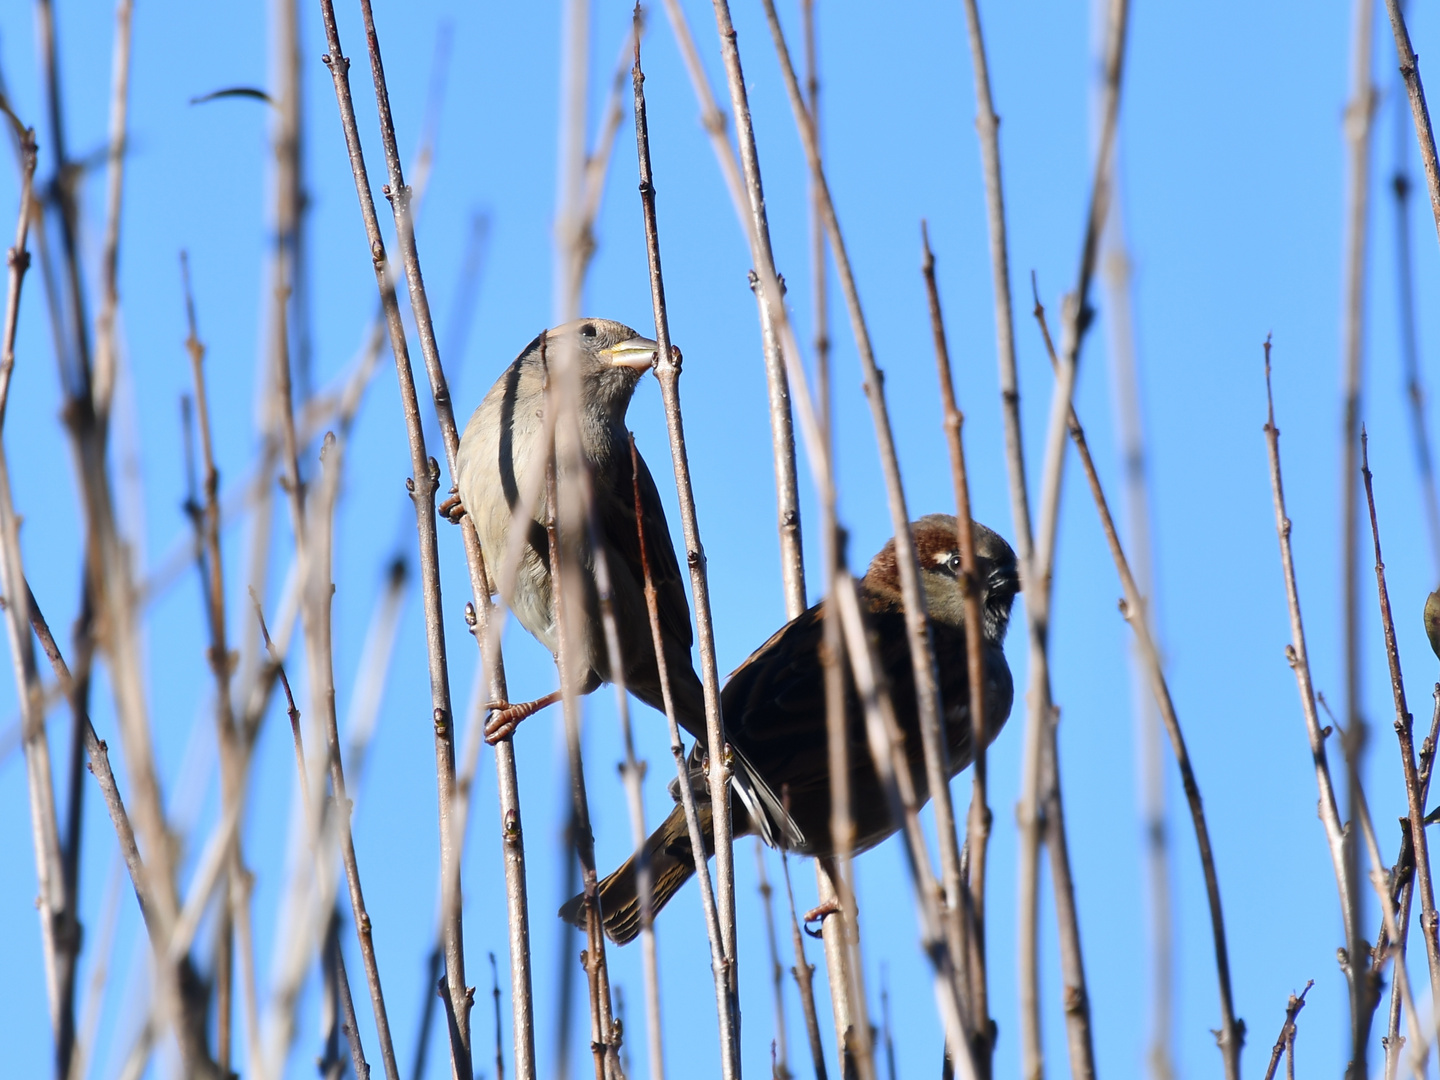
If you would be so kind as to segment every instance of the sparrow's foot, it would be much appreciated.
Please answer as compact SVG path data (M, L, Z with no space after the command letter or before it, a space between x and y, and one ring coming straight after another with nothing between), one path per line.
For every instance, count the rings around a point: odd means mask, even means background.
M840 913L842 909L838 899L831 899L806 912L803 917L806 933L815 938L820 938L824 921L828 916ZM815 929L811 928L811 923L815 924Z
M453 524L458 524L465 515L466 511L458 494L453 494L438 506L439 513Z
M491 712L485 728L485 738L487 743L493 745L511 736L525 718L555 702L561 700L562 693L559 689L540 698L527 702L517 704L501 701L487 703L485 707Z

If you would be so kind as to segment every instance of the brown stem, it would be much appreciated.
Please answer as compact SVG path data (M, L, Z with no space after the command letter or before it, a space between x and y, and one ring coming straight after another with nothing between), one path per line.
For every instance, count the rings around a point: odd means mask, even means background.
M454 844L453 811L455 776L454 714L451 704L441 602L434 502L438 468L426 454L415 390L398 309L382 278L378 276L398 368L403 354L406 373L401 379L403 404L411 447L417 524L420 539L422 591L424 595L435 739L442 880L451 881L450 867L460 856ZM384 190L392 206L411 306L437 410L452 477L454 473L454 445L458 445L452 408L440 409L450 401L421 270L410 203L411 191L405 185L378 39L370 0L360 0L389 181ZM470 1030L471 999L465 982L462 905L447 900L447 921L445 927L445 969L456 1038L451 1048L452 1066L457 1080L469 1080L473 1073ZM360 200L373 253L381 238L368 188ZM332 58L341 56L331 0L325 0L327 41ZM358 187L364 168L357 137L352 143L348 117L346 134ZM337 76L336 89L339 95L341 79Z
M1399 743L1416 865L1415 872L1421 904L1420 926L1425 944L1433 999L1440 1001L1440 917L1437 916L1425 824L1426 812L1420 783L1413 736L1413 719L1407 707L1396 638L1384 570L1373 491L1373 479L1369 468L1365 434L1362 429L1361 440L1363 477L1374 548L1376 581L1395 711L1395 729Z
M800 998L810 1052L816 1080L828 1080L813 987L814 966L806 958L804 939L797 916L788 863L788 852L781 848L782 868L786 889L792 942L796 961L790 970L796 982Z
M219 475L215 462L204 368L205 348L199 338L187 256L181 251L181 265L188 334L185 345L191 361L203 464L204 506L196 511L196 528L205 553L204 565L210 640L209 659L216 686L217 744L219 748L222 810L227 817L236 812L248 759L238 740L231 694L232 658L227 644L224 577L220 542ZM230 1071L231 1027L233 1012L233 919L228 887L222 895L217 916L217 1063L223 1075ZM227 846L226 876L238 875L242 861L238 833Z
M721 1006L722 1071L726 1077L739 1077L739 1007L734 905L734 868L728 781L730 769L720 710L720 693L705 555L700 537L679 396L681 354L671 344L662 273L642 71L637 40L633 77L636 139L641 200L657 346L655 370L664 404L696 620L706 718L706 742L712 763L708 773L717 880L716 902L721 952L714 960ZM688 788L688 779L681 775L681 787ZM657 656L663 651L657 638Z
M1299 996L1292 993L1289 997L1284 1024L1273 1048L1270 1060L1265 1076L1265 1080L1274 1080L1274 1075L1282 1053L1289 1051L1293 1056L1293 1042L1296 1031L1295 1020L1305 1003L1305 998L1313 984L1313 980L1309 980ZM1289 1070L1293 1076L1293 1063Z
M281 659L270 637L258 596L252 590L251 597L265 648L276 671L283 690L290 723L302 804L304 808L308 844L318 872L321 859L321 826L311 794L300 723L301 715L296 703ZM349 981L345 969L342 951L337 946L333 951L332 957L346 1036L357 1078L368 1080L370 1069L365 1057L357 1024ZM342 808L341 813L348 816L348 810Z
M1148 672L1137 640L1130 655L1141 790L1148 917L1150 1045L1146 1060L1153 1080L1174 1080L1176 1073L1173 1050L1174 1002L1174 921L1169 830L1160 716L1148 686ZM1130 261L1126 246L1122 200L1116 199L1107 223L1103 269L1109 315L1111 375L1123 472L1126 534L1134 576L1145 604L1142 614L1159 649L1154 591L1149 480L1137 364Z
M1428 189L1438 236L1440 236L1440 163L1437 159L1436 143L1418 65L1418 58L1413 49L1400 0L1385 0L1396 46L1400 73L1405 83Z
M768 959L770 967L774 1009L774 1039L772 1049L774 1080L791 1080L785 1022L783 966L780 961L773 902L773 889L766 874L764 844L757 835L754 846L756 861L757 887L763 909Z
M993 1050L988 1002L988 977L986 968L985 903L986 866L991 819L987 793L987 730L984 709L986 680L984 670L981 601L977 571L968 482L962 437L964 417L956 405L949 353L927 227L922 220L923 274L925 280L938 372L945 431L955 492L965 629L970 718L972 726L972 799L967 821L968 895L961 904L969 913L968 926L961 922L966 951L962 962L968 974L970 1001L976 1025L974 1055L981 1078L989 1077Z
M962 908L959 845L949 787L950 770L942 732L937 679L928 616L919 581L919 572L881 374L876 361L849 258L821 158L816 131L808 114L773 1L762 0L796 123L801 136L845 300L865 379L864 388L870 406L895 538L895 547L913 672L926 777L936 821L946 905L944 916L952 970L960 970L964 964L960 929ZM868 1024L857 1030L857 1051L862 1058L872 1057ZM873 1060L865 1067L873 1073Z
M1067 427L1080 459L1124 593L1122 613L1134 631L1153 694L1175 755L1192 819L1206 886L1221 1003L1221 1027L1218 1039L1225 1065L1227 1080L1239 1080L1239 1055L1244 1042L1245 1024L1235 1016L1228 953L1218 879L1201 796L1158 651L1145 615L1145 603L1126 557L1082 428L1072 403ZM1053 365L1059 366L1038 294L1035 300L1035 313Z
M1351 945L1360 940L1359 914L1350 900L1355 894L1349 883L1352 864L1346 853L1347 833L1341 821L1329 769L1325 741L1329 733L1319 722L1302 621L1291 546L1291 522L1286 513L1279 452L1279 431L1275 424L1270 365L1271 342L1267 337L1264 349L1267 398L1267 420L1265 428L1276 522L1290 618L1292 640L1286 651L1286 657L1295 673L1319 792L1319 815L1324 828L1338 888L1348 956L1356 960L1343 966L1348 980L1357 979L1356 966L1363 962Z

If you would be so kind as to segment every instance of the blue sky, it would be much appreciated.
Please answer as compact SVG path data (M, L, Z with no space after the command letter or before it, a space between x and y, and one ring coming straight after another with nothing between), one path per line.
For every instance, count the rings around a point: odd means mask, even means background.
M1339 914L1294 681L1282 653L1289 634L1265 461L1262 341L1273 333L1276 400L1298 572L1317 687L1342 701L1338 514L1344 109L1352 18L1346 5L1220 3L1134 6L1121 119L1123 203L1135 267L1137 337L1152 468L1157 606L1173 694L1206 800L1229 930L1237 1009L1249 1026L1246 1072L1262 1071L1288 995L1314 978L1297 1045L1304 1067L1338 1074L1348 1053ZM127 513L141 563L152 567L187 529L177 398L190 387L177 252L188 248L207 359L221 478L240 478L251 460L267 231L268 116L254 100L188 101L215 88L269 84L265 5L138 4L120 280L127 375L115 434L118 460L138 463ZM818 5L827 166L889 395L912 513L953 510L919 265L919 219L929 219L962 407L976 518L1013 536L1001 449L991 281L968 52L959 4ZM550 318L560 7L417 1L376 11L402 149L418 138L439 26L454 34L433 182L420 220L420 252L442 334L451 318L472 215L488 214L491 233L471 336L444 356L461 416ZM645 45L646 85L672 333L686 356L682 392L723 673L783 622L765 393L747 254L662 11L654 11ZM1134 732L1120 587L1074 461L1063 494L1052 643L1065 795L1100 1071L1113 1078L1143 1073L1148 999ZM983 7L1003 158L1026 448L1036 477L1052 378L1027 303L1032 270L1052 313L1075 277L1088 188L1094 51L1087 5L1038 2ZM433 752L420 605L411 595L354 827L400 1060L412 1053L437 870ZM1365 417L1410 706L1426 721L1436 665L1421 633L1420 604L1435 582L1402 393L1391 198L1398 80L1383 12L1376 22L1377 115L1367 280ZM39 275L26 280L6 437L30 578L54 625L67 626L77 604L81 522ZM316 381L323 384L350 362L376 301L323 48L317 7L302 6ZM336 667L344 716L367 624L396 543L414 544L402 487L409 461L388 355L358 415L337 524ZM192 572L154 603L146 627L147 672L161 773L174 818L208 828L217 810L200 594ZM12 752L0 767L0 916L10 928L0 982L0 1037L18 1074L38 1075L49 1055L23 766ZM937 1068L941 1041L898 848L890 843L856 863L868 986L888 985L902 1076ZM811 328L804 161L759 5L735 5L778 260L803 341ZM563 760L557 715L541 714L515 740L528 830L541 1075L553 1062ZM1182 1076L1218 1072L1218 1007L1208 919L1193 837L1167 755L1177 904L1176 1056ZM990 961L999 1077L1018 1071L1014 902L1022 702L991 755ZM698 893L689 887L658 923L668 1067L674 1076L719 1074ZM891 532L857 360L838 297L832 313L841 507L858 570ZM584 309L649 331L652 327L629 122L620 129ZM273 711L259 745L245 844L255 867L261 986L267 985L293 771L282 712ZM487 953L505 945L493 766L483 755L465 881L469 980L481 988L476 1046L493 1045ZM89 153L105 141L112 10L87 2L58 11L71 153ZM1361 568L1368 794L1387 859L1404 805L1369 557ZM766 1071L773 1025L751 840L737 852L745 1068ZM599 862L614 867L630 847L612 697L587 702L586 749ZM116 1072L138 1017L123 1001L143 976L144 935L126 890L96 1056L97 1076ZM1103 295L1081 361L1076 403L1112 501L1120 496ZM0 61L17 113L40 127L42 173L49 167L28 7L0 12ZM454 699L468 701L475 658L461 616L468 589L458 532L443 528L441 550ZM1440 261L1424 197L1417 192L1411 222L1423 361L1440 341ZM96 938L115 845L102 806L87 792L83 919ZM647 379L629 415L678 528L658 391ZM604 3L593 10L591 130L629 20L628 6ZM1051 903L1042 904L1046 1066L1067 1073ZM652 823L668 810L664 722L641 706L635 716ZM546 692L555 676L545 651L514 626L504 642L513 697ZM356 10L340 6L376 194L382 162ZM613 950L634 1071L645 1070L639 954ZM94 301L104 190L96 178L85 184L83 246ZM304 1076L319 1049L313 979L289 1072ZM712 82L721 71L709 5L686 4ZM223 537L232 586L246 557L243 528ZM1427 7L1411 26L1421 56L1440 31ZM788 989L792 1068L804 1065L799 1011ZM17 180L0 168L0 221L18 204ZM103 678L94 697L97 729L115 729ZM1008 649L1018 686L1025 683L1024 633ZM794 866L802 906L814 895L809 867ZM234 587L231 636L251 630ZM8 666L0 681L0 717L15 701ZM802 465L805 523L819 521ZM781 11L795 42L796 5Z

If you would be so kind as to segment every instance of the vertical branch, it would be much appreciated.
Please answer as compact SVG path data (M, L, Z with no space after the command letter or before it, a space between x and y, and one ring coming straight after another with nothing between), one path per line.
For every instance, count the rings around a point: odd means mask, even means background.
M692 852L706 852L700 813L678 726L664 650L657 595L647 552L639 482L638 452L632 435L630 439L633 496L636 512L637 530L647 608L670 737L670 747L677 774L677 782ZM726 1080L738 1080L740 1073L734 1050L737 1040L737 1019L726 973L726 961L715 892L707 859L697 857L695 864L710 950L712 972L716 995L722 1077ZM712 763L711 772L722 771Z
M458 855L453 845L452 810L455 777L453 727L441 602L434 498L440 468L427 454L406 337L393 284L387 272L383 244L363 158L348 79L348 61L341 52L332 0L321 0L328 49L326 60L332 75L363 218L394 353L411 454L412 476L408 484L415 505L434 722L443 880L459 881L448 869ZM404 185L372 12L367 1L361 3L390 181L386 189L394 210L406 274L451 472L458 439L421 277L409 204L411 191ZM472 1072L469 1033L470 1002L464 980L461 906L454 903L446 930L446 973L450 1010L455 1018L451 1065L458 1080L468 1080ZM514 1001L529 1004L528 925L521 884L518 912L511 901L512 964L519 964ZM518 838L519 817L512 752L497 753L502 799L511 802L505 809L505 832ZM484 609L489 593L472 525L465 525L467 551L476 598ZM533 1028L517 1014L517 1072L528 1079L533 1060ZM526 960L516 960L517 923ZM507 892L516 891L507 859ZM499 680L497 656L491 681L493 686ZM521 1038L529 1040L522 1053Z
M1067 426L1077 450L1124 593L1121 610L1134 632L1142 666L1174 751L1191 815L1206 885L1221 1002L1221 1028L1217 1036L1225 1064L1227 1080L1239 1080L1239 1054L1244 1042L1244 1024L1234 1014L1227 945L1218 881L1201 795L1146 614L1145 603L1122 547L1084 432L1072 403ZM1038 296L1034 311L1053 365L1058 366L1058 360Z
M1293 1076L1293 1044L1296 1031L1295 1021L1305 1002L1305 998L1313 984L1313 980L1309 980L1300 995L1290 994L1288 1001L1284 1024L1273 1048L1269 1064L1265 1074L1265 1080L1273 1080L1282 1053L1289 1052L1292 1056L1292 1062L1289 1071Z
M1402 840L1400 854L1392 874L1392 881L1398 883L1398 935L1393 940L1396 967L1404 967L1407 961L1408 936L1414 889L1414 865L1413 843L1409 836L1409 817L1402 819ZM1430 731L1420 749L1419 785L1422 805L1427 800L1437 745L1440 741L1440 686L1436 686ZM1401 1005L1399 981L1395 979L1392 989L1386 1040L1386 1080L1394 1080L1400 1047L1399 1028ZM1422 1045L1412 1047L1412 1057L1423 1064L1429 1049ZM1417 1020L1412 1011L1410 1022L1413 1027Z
M713 956L721 1014L722 1070L727 1077L739 1077L739 1007L734 902L734 866L729 797L730 755L724 738L706 562L700 538L679 397L680 353L671 344L662 274L644 92L638 40L633 78L636 137L641 199L657 345L656 373L664 403L696 619L706 717L706 739L710 760L708 781L713 827L717 885L716 902L719 936L720 955ZM679 777L682 790L690 785L686 775ZM702 844L694 846L697 853L706 850ZM663 651L657 638L657 657Z
M841 1073L849 1077L856 1067L852 1037L859 1027L869 1030L852 860L854 834L849 761L850 739L845 711L844 635L833 603L824 614L822 657L825 681L827 746L831 801L831 833L835 856L832 860L814 860L819 903L836 907L835 913L821 924ZM814 310L815 392L820 412L819 423L828 454L833 455L833 434L828 297L827 244L820 189L813 175L807 178ZM834 594L836 575L844 572L845 536L839 528L833 485L821 499L826 594ZM806 73L807 111L820 154L819 80L815 38L814 0L802 0L801 7Z
M220 540L219 473L215 463L204 368L205 348L199 338L187 256L182 250L180 256L188 334L185 345L191 361L203 468L204 509L197 523L203 543L208 594L209 660L216 686L216 718L223 815L229 817L237 811L246 763L236 727L231 692L232 659L227 642L224 576ZM228 887L221 897L217 919L217 1063L223 1075L230 1071L231 1025L233 1013L233 921L236 916L229 903L230 893ZM232 881L240 875L242 863L238 836L227 845L226 874Z
M965 0L966 25L974 72L977 129L985 191L994 296L998 364L1004 434L1004 448L1019 569L1027 598L1038 588L1033 578L1033 537L1021 425L1011 286L1009 278L1008 247L998 136L999 118L995 113L977 0ZM1038 783L1042 729L1047 721L1049 700L1039 700L1048 679L1046 624L1037 624L1028 598L1026 604L1032 671L1038 662L1046 671L1034 673L1027 706L1022 770L1023 788L1017 812L1020 833L1017 964L1019 971L1021 1071L1022 1080L1040 1080L1044 1073L1040 1029L1038 933L1039 859L1042 829L1039 812Z
M1272 490L1293 642L1286 648L1286 657L1295 673L1319 792L1319 815L1324 828L1338 888L1348 957L1356 957L1352 943L1360 941L1359 915L1351 901L1356 892L1349 880L1353 863L1346 853L1347 839L1345 826L1341 822L1328 764L1325 742L1328 732L1319 722L1302 621L1291 546L1291 522L1286 513L1279 452L1279 431L1275 424L1270 374L1270 342L1268 338L1265 344L1265 367L1267 398L1267 421L1265 426ZM1361 960L1343 965L1347 978L1353 983L1360 974L1354 969ZM1351 990L1352 1004L1358 999L1358 991ZM1359 1062L1364 1060L1362 1047Z
M783 289L774 270L774 259L751 115L727 0L715 0L714 6L737 131L745 199L736 205L750 247L753 266L751 286L756 293L763 341L775 471L783 589L788 619L798 616L806 607L793 426L788 378L781 352L782 331L774 313L782 301ZM667 9L690 68L692 82L701 99L703 119L714 144L734 200L738 192L732 150L725 132L725 119L714 103L677 3L667 0ZM776 278L776 295L766 296L767 280ZM727 948L733 947L733 934L727 938ZM733 911L724 917L733 922Z
M300 712L296 705L281 659L271 640L257 594L251 593L265 648L275 669L285 697L292 736L307 841L318 880L323 878L325 864L320 804L313 801L304 751ZM342 950L337 947L324 949L330 954L324 959L333 969L343 1025L358 1080L368 1080L370 1072L363 1050ZM321 905L327 924L333 927L333 911L329 889L316 887L325 903ZM328 931L325 935L327 943L335 938ZM340 811L348 815L348 808Z
M816 134L809 117L772 0L763 1L794 117L802 138L860 358L888 496L914 680L927 788L933 801L946 906L944 917L952 970L960 970L964 961L960 935L962 901L959 848L949 786L950 769L942 731L937 680L928 617L919 580L919 571L881 375L877 366L847 251L823 167ZM858 1033L861 1057L871 1057L869 1025ZM968 1047L952 1046L952 1056L969 1055Z
M0 443L0 579L7 602L4 607L15 681L22 717L22 744L26 768L30 821L38 890L37 903L46 989L52 1029L67 1058L73 1043L73 988L76 949L62 943L63 932L74 919L75 899L67 894L67 878L60 840L45 716L44 695L25 612L25 580L19 540L19 523L11 498L7 454ZM22 148L22 188L16 242L8 253L9 277L4 338L0 345L4 375L0 393L8 396L17 325L19 297L28 258L26 243L36 157L33 129L22 129L16 120ZM62 987L62 967L68 970L68 987ZM57 1059L57 1068L61 1073L69 1061ZM5 399L0 397L0 419L4 414Z
M1022 990L1022 1041L1026 1052L1025 1080L1037 1080L1041 1073L1034 923L1039 831L1045 830L1055 890L1062 976L1065 983L1067 1032L1071 1067L1078 1080L1090 1080L1095 1072L1089 1008L1074 896L1070 881L1068 845L1059 788L1059 772L1055 725L1058 715L1051 688L1048 653L1054 558L1065 457L1066 432L1081 347L1092 316L1088 298L1094 276L1102 228L1108 214L1129 9L1128 0L1111 0L1106 14L1106 38L1101 95L1101 127L1075 289L1065 301L1059 371L1052 397L1042 468L1038 523L1027 574L1022 564L1030 637L1029 720L1027 726L1020 815L1026 831L1022 836L1022 979L1031 991Z
M774 912L773 890L766 873L763 841L756 835L754 846L756 858L757 887L761 900L765 926L768 959L770 963L774 1007L773 1080L791 1080L787 1043L783 987L783 968L779 959L779 951Z
M959 936L965 950L957 963L968 975L968 993L977 1035L973 1051L981 1077L989 1076L992 1051L986 960L985 890L988 846L992 816L988 805L987 768L987 738L981 601L975 551L968 482L962 437L964 417L956 404L950 360L928 232L922 220L923 274L925 281L936 357L945 431L955 492L961 574L973 760L972 798L967 820L966 847L968 858L968 896L959 898L961 909L970 915Z
M1395 236L1399 330L1402 362L1405 375L1405 394L1410 413L1411 428L1430 543L1436 574L1440 578L1440 498L1437 494L1420 365L1417 318L1415 308L1414 267L1410 233L1410 202L1411 181L1408 169L1408 141L1402 100L1396 98L1397 133L1394 170L1391 180L1395 211Z
M781 852L783 874L785 882L795 963L791 970L799 993L816 1080L828 1080L813 988L814 965L810 964L806 957L804 939L797 916L788 863L788 852L782 847ZM844 998L846 988L841 986L837 997Z
M127 127L133 0L116 0L106 184L106 221L101 263L101 305L95 328L94 394L97 411L103 418L108 415L114 385L117 354L115 323L118 306L118 260L125 161L128 137Z
M1393 621L1385 578L1371 476L1367 460L1361 463L1373 542L1378 596L1396 716L1394 725L1398 740L1409 813L1410 829L1415 855L1415 875L1421 902L1420 926L1425 944L1433 1000L1440 1001L1440 915L1437 915L1426 832L1426 810L1420 783L1413 737L1413 720L1407 706Z
M1365 276L1368 234L1371 134L1376 95L1370 78L1373 35L1373 0L1354 0L1351 63L1352 95L1345 112L1347 202L1344 229L1345 260L1342 313L1342 412L1340 489L1342 556L1340 571L1343 609L1343 650L1346 693L1345 730L1341 743L1347 770L1347 818L1357 821L1357 804L1368 726L1361 709L1362 692L1360 650L1358 461L1363 380ZM1369 1018L1373 1012L1376 991L1369 976L1351 979L1352 1056L1358 1077L1365 1076L1364 1047L1368 1046ZM1347 847L1349 900L1362 923L1364 905L1359 872L1359 850L1353 842ZM1367 955L1359 938L1346 942L1352 964L1368 968Z
M572 805L571 842L580 865L587 926L587 948L580 957L587 974L591 1015L590 1045L594 1056L596 1080L607 1080L618 1071L614 1028L612 1020L605 949L598 899L598 882L580 742L579 689L581 673L572 637L575 625L571 606L582 603L578 569L571 569L572 553L578 552L573 523L564 535L561 531L562 516L570 524L575 516L561 505L557 479L558 446L547 463L547 533L558 644L556 662L561 682L566 743ZM563 412L566 406L552 382L546 411ZM575 465L568 453L563 465ZM562 553L562 544L570 546Z
M1440 236L1440 163L1437 159L1436 141L1418 67L1418 58L1412 47L1400 0L1386 0L1386 6L1395 40L1400 73L1405 84L1427 184L1437 235Z
M1143 657L1137 640L1131 659L1132 687L1140 769L1141 801L1149 910L1151 1029L1147 1062L1153 1080L1173 1080L1175 1072L1172 1050L1174 958L1170 859L1160 715L1148 687ZM1151 552L1149 478L1138 380L1129 255L1126 248L1121 200L1117 199L1108 220L1103 272L1109 310L1111 376L1123 468L1127 542L1137 586L1144 605L1141 615L1154 637L1156 622Z

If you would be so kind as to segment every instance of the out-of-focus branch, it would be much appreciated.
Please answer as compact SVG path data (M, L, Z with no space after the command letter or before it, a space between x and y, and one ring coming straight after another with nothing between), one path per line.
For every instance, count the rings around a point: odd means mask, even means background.
M1358 800L1369 728L1361 707L1362 687L1358 475L1360 424L1364 361L1364 307L1371 177L1371 135L1376 96L1371 77L1374 15L1373 0L1353 0L1351 97L1345 109L1346 197L1344 232L1344 275L1341 316L1342 340L1342 402L1340 461L1341 562L1340 571L1345 692L1345 727L1341 745L1346 767L1347 818L1353 824L1359 817ZM1357 1079L1366 1076L1365 1051L1378 994L1363 938L1346 940L1350 963L1359 969L1350 981L1351 1056ZM1345 884L1352 891L1348 903L1357 913L1356 929L1365 919L1358 846L1351 842L1344 853L1350 864Z
M237 817L249 756L240 740L235 720L231 689L232 658L227 641L224 575L220 541L219 474L215 461L204 367L205 348L199 338L187 256L182 250L181 265L188 334L185 345L191 361L203 468L204 507L194 507L197 531L206 556L202 563L210 639L209 660L216 687L216 717L222 814L226 818ZM233 1006L234 924L236 914L230 905L231 892L228 888L221 898L216 924L217 1063L223 1075L230 1072ZM225 844L225 874L232 882L243 877L243 856L237 831ZM252 1054L258 1048L253 994L247 996L247 1026ZM253 957L241 957L246 970L253 973ZM253 974L247 984L253 992Z
M1437 159L1436 143L1418 65L1418 58L1412 47L1400 0L1385 0L1396 46L1400 73L1405 83L1425 175L1438 237L1440 235L1440 163Z
M1130 657L1139 778L1148 911L1150 1045L1146 1058L1152 1080L1174 1080L1176 1073L1172 1044L1174 1019L1174 956L1170 845L1160 715L1148 685L1148 677L1137 641ZM1140 389L1130 261L1124 230L1123 199L1115 197L1107 223L1102 264L1110 335L1111 378L1122 471L1127 543L1135 579L1144 603L1143 616L1158 647L1157 604L1154 590L1149 475Z
M1419 355L1418 329L1415 307L1414 264L1410 233L1410 202L1411 181L1408 169L1408 134L1403 102L1396 98L1397 133L1394 170L1391 181L1395 210L1395 240L1400 343L1405 382L1405 394L1410 413L1412 437L1436 576L1440 579L1440 498L1437 494Z
M1163 670L1162 662L1145 613L1145 602L1126 558L1079 419L1072 403L1067 426L1078 453L1124 593L1122 613L1134 631L1148 680L1174 751L1191 815L1206 886L1221 1003L1221 1027L1218 1038L1228 1080L1239 1080L1240 1055L1245 1033L1244 1023L1235 1016L1227 944L1216 868L1199 788ZM1059 366L1038 293L1035 299L1035 314L1053 365Z
M323 865L328 847L322 836L321 815L316 812L320 805L313 801L303 743L300 714L281 660L271 639L257 594L251 595L265 648L276 671L284 693L291 730L301 799L305 820L305 835L317 878L317 890L326 902L315 906L328 914L331 909L330 890L318 886L319 882L326 880ZM357 1080L368 1080L370 1072L363 1050L342 951L335 947L332 958L345 1031Z

